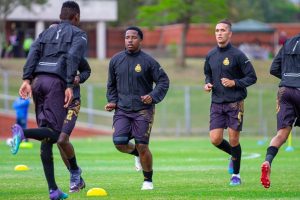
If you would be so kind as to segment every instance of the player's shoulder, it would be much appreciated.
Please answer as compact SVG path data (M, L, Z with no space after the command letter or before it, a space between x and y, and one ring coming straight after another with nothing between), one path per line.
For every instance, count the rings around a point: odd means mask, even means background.
M125 59L126 55L125 51L121 51L115 54L111 57L110 62L112 64L118 62L120 62Z
M208 52L206 57L208 58L216 54L218 49L219 48L215 47L213 48Z
M236 56L245 56L245 53L241 50L235 46L232 45L230 49L231 53Z

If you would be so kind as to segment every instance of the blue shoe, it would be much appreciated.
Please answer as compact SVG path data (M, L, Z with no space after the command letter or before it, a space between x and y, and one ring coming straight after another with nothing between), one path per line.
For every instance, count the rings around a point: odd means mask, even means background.
M59 189L55 189L57 190L50 190L49 195L50 200L59 200L68 198L68 194L64 193Z
M233 176L231 177L230 186L236 186L241 185L241 179L240 178L236 176Z
M11 129L12 131L12 137L11 148L11 152L13 155L17 154L17 153L19 149L19 147L23 139L25 139L23 129L22 131L22 127L17 124L13 125Z
M70 176L71 174L70 183L70 188L69 192L71 193L78 192L82 189L85 188L85 183L82 177L81 178L82 171L79 167L78 170L70 170Z
M228 159L230 160L229 163L228 168L228 172L229 174L233 174L234 170L233 167L233 163L232 158Z

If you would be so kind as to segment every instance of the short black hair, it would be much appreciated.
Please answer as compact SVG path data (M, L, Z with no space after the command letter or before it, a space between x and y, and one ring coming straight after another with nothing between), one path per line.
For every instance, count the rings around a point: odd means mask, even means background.
M77 14L81 15L80 14L80 9L78 4L74 1L65 1L62 6L60 15L60 19L63 20L72 20L73 17Z
M232 24L230 20L228 19L223 19L219 21L218 24L221 23L227 24L228 25L230 30L231 30Z
M126 28L125 33L125 35L128 30L133 30L137 31L140 38L141 39L143 40L143 34L142 30L138 27L134 26L130 26Z

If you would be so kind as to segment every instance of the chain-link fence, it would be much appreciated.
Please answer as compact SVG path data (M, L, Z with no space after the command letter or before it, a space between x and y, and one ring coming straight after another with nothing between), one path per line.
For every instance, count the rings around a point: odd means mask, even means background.
M211 102L210 94L203 91L202 86L179 86L171 85L166 97L161 103L156 106L153 130L154 135L188 136L193 135L208 135L210 100ZM276 103L277 85L255 85L248 88L248 96L245 101L244 125L242 134L267 137L269 134L274 135L276 131ZM105 94L106 90L105 84L85 84L81 86L81 109L78 122L87 126L102 129L111 129L112 125L112 117L113 113L105 112L104 107L106 100ZM1 71L0 81L2 86L0 90L0 107L1 111L6 113L13 112L12 103L18 96L18 90L21 83L20 77L20 73L5 71ZM30 113L32 117L34 113L33 105L30 105Z

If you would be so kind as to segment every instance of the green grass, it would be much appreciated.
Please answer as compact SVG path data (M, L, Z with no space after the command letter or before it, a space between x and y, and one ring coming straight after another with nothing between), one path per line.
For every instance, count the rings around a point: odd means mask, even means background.
M300 160L299 153L300 145L299 138L295 137L293 143L295 152L286 152L284 145L272 164L271 186L268 190L263 188L260 183L260 166L263 160L268 143L257 145L258 138L241 136L241 141L243 152L241 168L242 185L237 187L229 187L230 176L227 172L228 156L210 144L208 137L174 138L163 138L153 137L150 145L154 159L154 183L155 189L151 191L141 191L142 173L134 171L133 157L127 154L120 153L114 148L110 138L106 137L79 139L73 140L77 155L77 159L84 172L83 176L88 187L79 193L71 194L69 199L106 199L127 200L145 199L162 200L184 199L188 200L199 199L300 199L299 183L300 171ZM0 199L6 199L15 200L19 199L36 200L48 198L47 187L39 156L39 142L34 142L34 149L21 149L16 156L11 155L4 141L0 141L0 159L1 165L0 180ZM64 191L68 191L69 175L60 158L55 145L54 152L56 179L58 184ZM87 190L94 187L102 187L108 192L108 197L96 198L86 198ZM29 166L31 170L20 172L14 171L14 165L25 164ZM255 158L248 158L255 153L262 156Z

